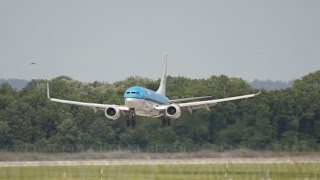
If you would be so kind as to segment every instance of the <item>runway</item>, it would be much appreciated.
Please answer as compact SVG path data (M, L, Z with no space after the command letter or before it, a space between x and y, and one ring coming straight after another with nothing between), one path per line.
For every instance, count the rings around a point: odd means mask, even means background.
M97 160L81 160L59 161L12 161L0 162L0 167L4 167L37 166L106 166L129 165L192 165L197 164L201 165L202 164L268 164L287 163L291 164L300 163L320 163L320 157L274 157L272 158L202 158L180 159L119 159Z

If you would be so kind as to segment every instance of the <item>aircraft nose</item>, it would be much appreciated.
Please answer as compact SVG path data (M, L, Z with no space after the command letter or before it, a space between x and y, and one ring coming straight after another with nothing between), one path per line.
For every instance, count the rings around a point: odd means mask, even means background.
M126 98L125 101L125 106L130 107L128 108L140 109L144 107L144 100L132 98Z
M125 101L125 106L126 106L130 108L134 108L136 106L136 102L135 99L131 98L126 98Z

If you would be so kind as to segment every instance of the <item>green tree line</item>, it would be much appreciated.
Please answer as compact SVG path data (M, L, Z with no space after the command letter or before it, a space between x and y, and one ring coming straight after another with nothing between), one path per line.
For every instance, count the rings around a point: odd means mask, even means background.
M105 118L103 110L96 113L91 108L60 104L48 101L46 97L46 83L50 83L51 96L66 99L89 102L116 104L123 104L123 94L126 88L135 85L139 85L151 89L156 90L160 81L137 77L130 77L125 80L113 83L101 82L85 83L77 81L65 76L58 77L51 80L32 80L22 91L15 91L8 83L0 84L0 149L17 146L37 145L39 147L70 145L74 147L98 145L137 145L141 147L146 147L156 145L206 145L243 146L255 148L273 147L279 145L298 145L315 146L320 144L320 70L305 76L295 81L292 87L283 90L269 91L262 91L261 95L254 98L218 104L210 111L198 110L193 113L183 112L181 118L172 121L172 125L168 127L163 127L158 119L152 119L139 117L135 128L126 128L126 122L123 116L114 122ZM242 79L222 75L220 76L212 76L206 79L192 79L184 77L167 77L167 95L172 99L209 95L215 98L221 98L257 92L257 89L253 89Z

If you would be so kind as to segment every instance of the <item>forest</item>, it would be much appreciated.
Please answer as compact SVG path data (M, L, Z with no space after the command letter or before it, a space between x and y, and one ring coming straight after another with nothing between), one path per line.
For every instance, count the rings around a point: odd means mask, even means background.
M48 100L46 96L46 83L50 84L51 97L89 102L116 104L124 104L123 95L126 88L137 85L156 90L160 80L155 80L139 77L131 77L114 83L102 82L84 83L65 76L61 76L50 80L31 80L22 91L15 91L7 82L0 85L0 149L10 150L19 147L30 147L45 148L62 146L77 149L81 147L114 146L137 146L142 148L158 146L194 146L245 147L253 149L275 149L279 147L316 148L320 145L320 71L316 71L294 81L293 86L286 89L269 91L262 90L262 94L254 98L217 104L209 110L198 110L193 113L183 112L180 118L172 121L170 127L163 127L159 119L137 118L136 128L126 128L126 122L123 116L115 121L108 120L102 111L95 112L89 108L55 103ZM221 98L259 92L259 89L252 89L243 79L221 75L219 76L212 76L206 79L192 79L185 77L167 77L167 96L171 99L209 95L215 98Z

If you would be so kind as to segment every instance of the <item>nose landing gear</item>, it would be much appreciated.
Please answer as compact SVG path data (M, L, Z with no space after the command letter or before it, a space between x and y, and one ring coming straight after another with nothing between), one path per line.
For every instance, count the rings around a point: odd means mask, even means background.
M130 126L135 127L136 123L136 116L135 112L133 108L130 108L130 110L126 116L127 120L127 126L130 127Z

